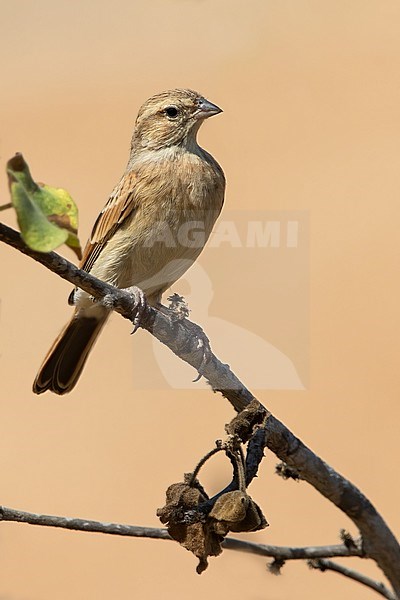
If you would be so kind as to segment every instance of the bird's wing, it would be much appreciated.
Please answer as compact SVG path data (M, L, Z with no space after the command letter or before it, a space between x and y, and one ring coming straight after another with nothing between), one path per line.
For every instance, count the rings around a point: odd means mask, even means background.
M100 213L93 227L91 235L86 245L80 266L85 271L90 272L96 260L107 243L123 221L129 216L138 204L134 195L136 176L134 172L127 172L114 190L106 204Z

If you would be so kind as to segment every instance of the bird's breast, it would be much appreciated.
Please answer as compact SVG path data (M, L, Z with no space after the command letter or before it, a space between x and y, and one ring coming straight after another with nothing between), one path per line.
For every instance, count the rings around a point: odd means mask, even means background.
M149 295L160 294L182 275L191 265L201 252L210 234L222 207L224 194L225 182L222 171L215 161L208 155L199 155L191 153L166 156L144 163L135 169L135 208L110 239L96 262L92 272L102 279L120 287L139 286Z

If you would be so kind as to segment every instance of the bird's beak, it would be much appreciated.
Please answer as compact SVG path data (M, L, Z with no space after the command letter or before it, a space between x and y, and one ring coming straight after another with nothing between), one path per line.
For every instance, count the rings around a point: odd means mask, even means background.
M207 100L203 98L198 102L198 111L196 111L195 116L196 119L204 119L217 114L223 112L221 108Z

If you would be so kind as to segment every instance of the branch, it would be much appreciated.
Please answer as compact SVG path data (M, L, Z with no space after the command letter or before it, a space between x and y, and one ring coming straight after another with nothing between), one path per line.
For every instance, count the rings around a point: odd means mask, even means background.
M257 442L251 449L253 453L246 461L251 462L251 474L249 483L256 473L263 454L262 449L266 446L281 459L298 472L301 478L309 483L347 515L358 527L362 536L365 556L373 558L386 575L396 593L400 598L400 546L384 520L360 490L323 461L316 455L282 423L260 404L260 410L264 416L263 423L249 443L257 437ZM151 307L147 307L139 325L148 331L183 360L201 372L215 392L220 392L232 405L236 411L246 412L247 408L255 399L251 392L245 387L227 365L222 363L210 350L207 362L203 365L204 334L200 328L186 319L177 320ZM0 223L0 240L10 245L39 262L71 283L81 288L98 300L107 299L107 304L124 317L131 320L136 308L133 295L101 281L81 270L65 259L53 252L44 254L32 251L24 243L17 232Z
M282 460L297 471L301 478L310 484L340 509L357 525L363 540L363 548L366 556L373 558L391 583L397 595L400 596L400 547L395 537L381 516L376 510L372 504L358 488L328 465L297 438L279 421L271 415L265 426L265 445Z
M166 345L178 356L197 370L202 369L202 375L208 380L214 391L220 391L231 403L238 412L245 408L254 398L250 391L244 386L227 365L218 360L213 353L204 367L203 360L204 335L201 328L186 319L182 321L170 318L167 314L148 306L141 318L140 327L150 332L161 342ZM44 266L72 284L79 287L98 300L107 300L107 305L127 319L131 321L136 309L134 296L125 290L119 289L96 278L85 271L81 270L70 262L54 252L46 253L35 252L25 245L18 233L0 222L0 240L11 246L40 263Z
M225 549L250 553L260 556L271 557L279 561L308 559L311 567L322 571L332 570L370 587L390 600L397 600L382 583L377 582L357 572L325 559L329 557L364 557L362 550L355 546L347 548L344 544L320 546L298 547L291 547L260 544L227 537L223 543ZM0 506L0 520L26 523L34 525L61 528L70 530L140 538L159 539L173 541L165 528L143 527L113 523L105 523L97 521L31 513Z
M317 569L323 572L330 570L340 574L366 586L377 592L389 600L396 600L396 598L383 583L374 580L354 570L336 563L332 561L323 559L313 560L308 562L309 566L314 569Z
M31 513L10 508L0 505L0 521L8 521L87 532L142 538L160 539L173 541L167 530L163 528L144 527L122 524L101 522L92 520ZM261 556L285 560L312 559L331 557L363 557L362 549L355 547L349 548L342 544L322 546L298 547L290 547L259 544L228 537L223 542L223 548L255 554Z
M285 561L290 560L311 559L331 557L364 557L362 550L358 548L348 548L343 544L320 546L294 547L276 546L272 545L258 544L229 537L224 540L223 546L228 549L246 552L262 556L269 557Z

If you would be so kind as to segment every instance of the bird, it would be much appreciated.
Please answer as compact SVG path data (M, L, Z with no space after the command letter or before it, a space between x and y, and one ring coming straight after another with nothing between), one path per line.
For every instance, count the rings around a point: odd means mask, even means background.
M140 107L134 126L129 159L125 171L96 220L84 250L80 268L101 280L122 289L137 287L143 292L149 305L156 307L160 304L162 294L183 275L200 254L222 209L225 192L225 176L218 162L197 143L197 133L203 122L211 116L220 114L223 110L192 89L173 89L152 96ZM40 394L48 390L60 395L70 392L77 383L92 347L111 313L111 308L95 300L83 290L75 287L68 300L74 307L74 313L49 350L34 380L33 393Z

